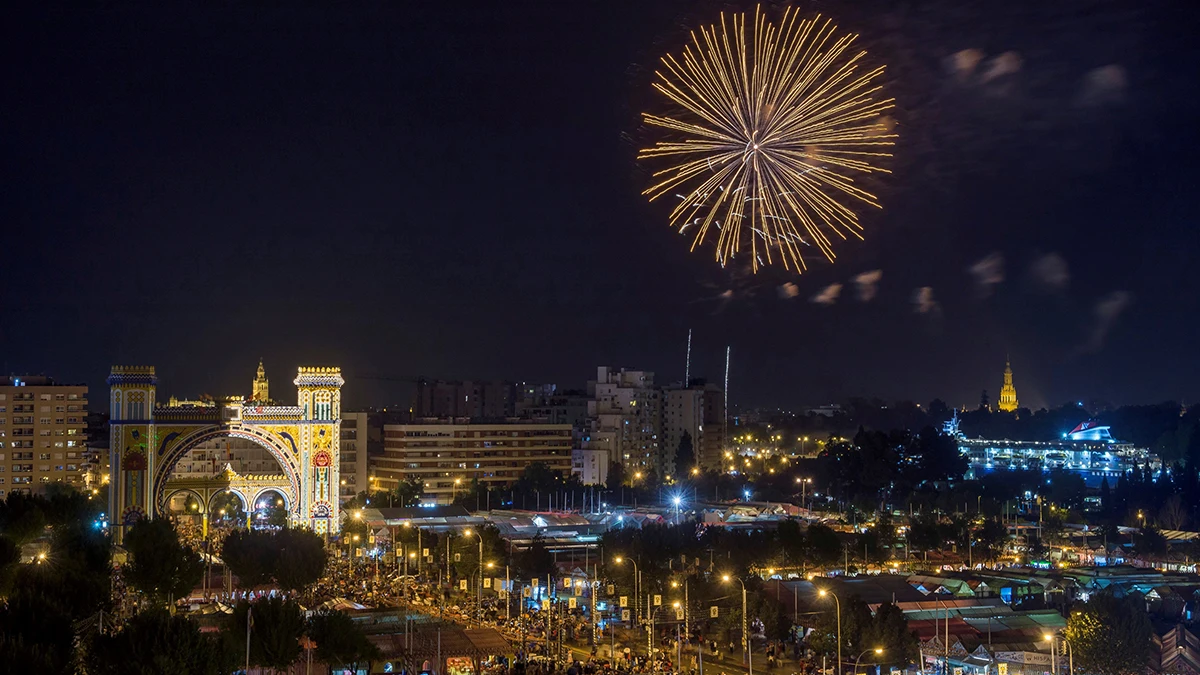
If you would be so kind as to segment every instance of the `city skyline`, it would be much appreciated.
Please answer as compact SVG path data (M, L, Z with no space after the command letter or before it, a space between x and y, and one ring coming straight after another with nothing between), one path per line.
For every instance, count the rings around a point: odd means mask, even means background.
M1186 268L1198 245L1188 230L1196 101L1183 85L1200 61L1186 36L1196 20L1165 0L1118 10L1100 2L1068 15L1039 3L991 11L930 0L908 10L872 3L838 9L836 20L889 68L885 89L898 100L894 173L877 188L883 210L864 214L865 241L840 244L837 264L815 262L804 276L716 268L665 226L665 212L640 197L648 176L635 159L655 59L678 50L687 26L711 21L716 8L671 3L548 11L541 7L207 12L187 9L21 10L21 33L9 40L13 101L4 130L6 192L0 199L13 255L0 273L0 344L5 372L43 373L96 388L114 363L154 363L180 396L244 386L246 367L266 355L270 371L310 362L340 365L350 381L347 398L358 407L406 401L387 378L506 379L581 385L600 364L654 370L662 382L683 379L686 332L694 330L692 373L716 381L732 346L731 401L734 407L797 406L858 396L963 403L998 397L1004 355L1011 355L1022 405L1034 409L1076 399L1142 403L1200 398L1190 341L1200 288Z

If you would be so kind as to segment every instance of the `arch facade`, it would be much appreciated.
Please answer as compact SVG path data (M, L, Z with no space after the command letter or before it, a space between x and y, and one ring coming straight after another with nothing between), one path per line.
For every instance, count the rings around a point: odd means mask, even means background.
M183 489L199 494L206 510L213 490L234 490L251 505L263 491L274 488L283 493L291 525L305 525L319 533L337 533L340 519L338 499L339 472L340 390L343 383L339 368L301 367L294 382L298 390L297 406L260 405L231 397L215 405L161 406L155 405L157 380L153 366L119 367L113 368L107 381L110 387L110 507L115 539L119 544L126 528L141 518L164 513L169 495ZM265 448L281 467L281 475L238 475L226 466L226 471L210 478L181 481L170 479L175 465L190 450L207 441L224 436L247 439Z

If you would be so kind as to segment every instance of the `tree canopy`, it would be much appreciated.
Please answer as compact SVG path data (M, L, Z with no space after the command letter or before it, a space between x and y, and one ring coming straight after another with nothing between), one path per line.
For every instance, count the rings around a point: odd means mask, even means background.
M322 538L306 529L284 527L278 530L234 530L227 535L222 548L223 558L233 574L237 576L242 587L248 588L275 582L283 589L294 590L303 589L316 582L324 572L327 562L327 555Z
M379 650L367 638L349 616L336 610L322 609L312 614L308 620L307 633L316 645L315 652L317 658L333 667L347 666L354 672L358 671L359 664L380 658Z
M221 636L206 636L201 633L196 623L182 616L171 616L165 609L155 608L137 614L128 621L119 633L95 636L88 649L87 660L88 672L97 675L156 675L162 673L186 673L202 675L217 675L231 672L235 668L236 657Z
M126 569L126 577L129 583L156 603L166 603L175 598L184 597L200 582L204 572L204 566L198 554L181 543L174 525L166 518L140 519L125 534L123 545L129 552L131 560Z
M1131 675L1144 673L1152 644L1153 629L1146 612L1144 598L1136 593L1118 599L1107 591L1092 596L1087 603L1082 603L1068 618L1065 634L1072 645L1076 667L1083 672L1099 675Z

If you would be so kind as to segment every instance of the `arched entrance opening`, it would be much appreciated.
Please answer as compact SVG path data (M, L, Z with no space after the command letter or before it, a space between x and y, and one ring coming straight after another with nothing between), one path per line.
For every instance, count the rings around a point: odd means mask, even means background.
M210 509L209 513L210 527L219 530L245 528L249 511L246 498L237 490L226 489L214 492L210 498Z
M201 534L206 537L211 524L223 529L233 527L252 527L255 523L256 501L269 489L283 508L282 516L276 514L275 521L281 525L295 519L293 505L300 488L297 473L286 449L269 441L270 437L252 427L206 427L182 438L172 450L165 454L157 483L155 500L167 507L168 496L191 490L208 505L200 510L205 517Z
M253 498L253 511L251 519L252 526L257 529L277 529L287 524L289 508L285 491L275 488L264 488Z
M185 541L197 540L203 537L204 523L206 511L204 498L198 491L187 489L179 489L168 494L166 500L166 512L175 523L181 537Z

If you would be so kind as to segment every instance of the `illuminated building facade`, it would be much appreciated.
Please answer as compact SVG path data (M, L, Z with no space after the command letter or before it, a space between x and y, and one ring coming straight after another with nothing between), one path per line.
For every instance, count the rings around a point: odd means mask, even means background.
M0 379L0 500L15 492L34 493L48 484L58 482L84 489L88 470L86 434L87 386L58 384L46 376L10 376Z
M363 412L351 413L343 412L341 417L340 436L340 498L344 502L355 497L359 492L373 490L374 486L369 487L368 468L368 413Z
M291 524L302 524L321 534L339 531L339 435L342 379L339 368L300 367L296 378L297 406L260 405L232 396L217 405L163 406L157 404L157 376L152 366L113 366L107 381L110 387L110 503L114 540L120 544L126 528L141 519L166 513L168 501L175 493L185 492L195 498L206 530L213 497L224 491L240 496L246 511L268 490L282 494ZM277 463L268 474L242 474L217 457L192 453L232 452L234 442L256 445ZM174 475L181 461L189 471L187 475Z
M675 455L685 433L690 437L695 467L719 469L725 444L724 431L724 396L720 387L710 384L696 384L685 388L679 387L666 389L663 393L662 424L662 442L660 455L659 470L661 476L688 473L694 466L676 466Z
M1007 359L1003 378L1003 382L998 403L998 409L1005 412L1011 412L1016 411L1019 405L1017 395L1013 381L1013 375L1010 363Z
M627 477L655 467L659 457L661 429L661 398L659 390L654 388L654 372L620 369L602 366L597 369L597 380L588 382L588 428L585 434L583 445L587 449L608 451L610 461L625 465Z
M959 450L968 457L970 468L966 478L975 478L985 473L997 470L1043 470L1060 469L1079 472L1090 487L1098 487L1105 478L1110 479L1110 485L1123 474L1139 469L1155 474L1162 470L1162 461L1147 449L1117 440L1112 436L1108 427L1085 422L1059 440L1050 442L973 439L959 438Z
M509 486L522 476L527 467L536 463L544 464L549 471L570 475L572 467L572 428L570 424L540 424L521 421L486 423L474 423L465 420L443 423L384 426L384 446L382 455L370 457L370 471L379 489L392 491L402 482L415 478L423 483L426 502L451 504L456 494L471 487L472 482L477 480L480 485L496 488Z

